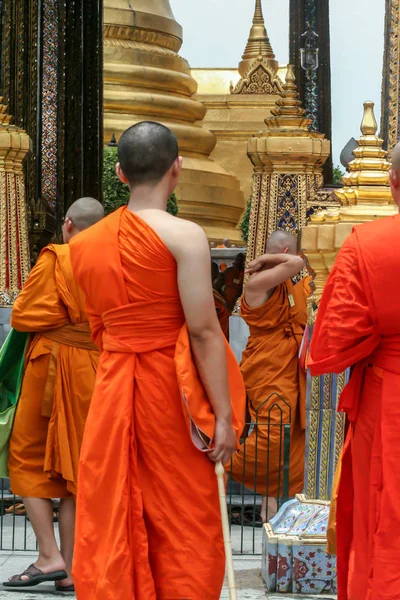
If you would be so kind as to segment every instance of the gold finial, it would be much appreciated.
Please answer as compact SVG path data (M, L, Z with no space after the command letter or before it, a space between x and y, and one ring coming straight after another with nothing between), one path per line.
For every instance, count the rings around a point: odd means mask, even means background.
M361 136L358 141L358 147L353 151L354 160L349 163L348 168L349 173L342 178L343 189L335 190L335 195L342 204L340 219L355 222L370 220L372 216L387 216L394 213L394 206L392 200L389 178L390 163L387 158L387 151L383 149L383 141L377 134L377 124L374 113L374 103L370 101L364 103L364 113L361 125Z
M363 106L364 106L364 113L363 118L360 129L361 129L361 133L365 136L370 135L376 135L378 127L376 119L374 113L374 108L375 104L371 101L366 101Z
M306 118L304 109L301 102L295 81L294 66L289 64L287 70L282 96L276 103L276 107L271 111L272 117L268 117L265 121L269 128L274 128L284 126L308 131L311 120Z
M274 59L275 57L273 50L270 43L265 25L262 9L261 0L256 0L254 17L253 18L253 23L245 50L243 56L243 60L252 60L261 56L267 58Z
M287 71L285 79L286 84L295 84L295 79L294 66L291 64L290 63L287 67Z

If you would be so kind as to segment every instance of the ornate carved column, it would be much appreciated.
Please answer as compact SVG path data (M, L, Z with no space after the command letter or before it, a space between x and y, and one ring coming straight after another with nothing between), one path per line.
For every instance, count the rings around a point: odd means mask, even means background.
M26 164L27 194L31 220L30 227L35 233L38 244L43 245L60 225L65 211L72 201L83 195L92 195L101 199L102 149L102 0L71 0L67 3L56 0L14 0L3 3L1 57L1 90L17 125L24 128L33 140L33 151Z
M9 318L12 304L26 280L29 273L30 267L27 215L24 177L22 165L24 158L31 150L31 141L25 131L11 124L11 118L6 112L6 106L2 104L0 99L0 254L1 258L0 275L0 345L8 331Z
M399 43L400 27L400 0L386 0L385 4L386 8L385 29L385 42L383 72L382 87L382 106L381 129L381 135L384 140L384 146L389 152L389 156L400 138L399 125L399 114L400 106L399 102L400 90L400 47Z

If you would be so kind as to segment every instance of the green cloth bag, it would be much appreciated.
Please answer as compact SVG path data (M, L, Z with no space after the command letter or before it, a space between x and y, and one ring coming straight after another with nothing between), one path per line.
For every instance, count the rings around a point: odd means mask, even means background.
M25 354L28 342L29 333L22 333L15 330L11 329L0 350L0 478L4 478L8 477L8 463L9 443L13 426L15 414L20 394L23 376Z

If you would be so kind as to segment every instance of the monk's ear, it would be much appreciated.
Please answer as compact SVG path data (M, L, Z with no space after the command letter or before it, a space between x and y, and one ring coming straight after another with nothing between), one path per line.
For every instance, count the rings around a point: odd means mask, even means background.
M172 169L172 175L177 178L179 176L182 169L183 162L183 158L180 156L179 155L173 164Z
M116 174L120 181L125 184L128 184L128 182L127 178L124 174L122 170L119 161L116 165Z
M66 217L64 222L65 226L66 229L68 233L70 233L72 232L74 228L74 224L73 223L69 217Z

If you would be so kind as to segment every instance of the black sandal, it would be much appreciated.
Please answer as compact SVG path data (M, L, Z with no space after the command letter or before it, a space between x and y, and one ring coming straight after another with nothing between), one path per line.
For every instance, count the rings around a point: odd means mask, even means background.
M242 511L240 507L232 507L231 511L230 512L230 519L231 525L241 525L242 523Z
M13 587L17 588L28 587L32 587L40 584L44 582L56 582L67 578L68 574L64 570L48 573L44 573L33 564L32 564L21 574L13 576L11 580L3 583L3 587ZM22 580L22 577L28 577L28 580Z
M246 506L244 509L244 520L243 525L247 527L260 528L264 526L263 520L260 513L258 512L257 508L250 506Z
M57 592L75 592L75 587L73 584L68 586L62 586L55 582L55 587Z

